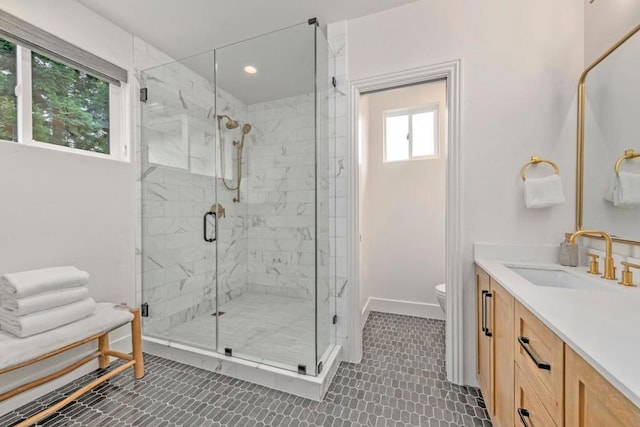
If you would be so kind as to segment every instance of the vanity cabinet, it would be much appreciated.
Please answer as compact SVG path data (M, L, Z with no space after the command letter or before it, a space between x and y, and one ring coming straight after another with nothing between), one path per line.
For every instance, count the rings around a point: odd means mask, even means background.
M616 389L590 365L570 348L565 345L565 358L566 362L565 377L565 418L567 427L625 426L624 427L640 426L640 409L631 402Z
M485 272L479 267L476 271L478 302L478 377L487 409L490 413L495 426L499 427L514 426L513 408L514 390L514 346L513 342L514 298Z
M640 427L640 409L620 393L615 387L569 347L552 331L481 268L476 267L478 338L477 376L488 412L495 426L556 427Z

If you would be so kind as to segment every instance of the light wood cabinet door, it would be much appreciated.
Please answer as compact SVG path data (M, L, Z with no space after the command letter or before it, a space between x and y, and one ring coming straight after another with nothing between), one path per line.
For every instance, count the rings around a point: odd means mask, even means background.
M564 422L564 409L563 405L564 391L564 342L557 336L536 317L517 301L515 307L515 338L516 342L515 361L554 421L557 426L562 426Z
M493 419L495 427L512 427L514 423L514 351L515 346L514 329L514 299L508 292L491 278L491 291L492 297L489 299L493 313L492 314L491 331L493 338L493 394L492 398L493 404Z
M477 303L477 376L486 407L490 414L493 414L493 390L492 377L493 357L491 332L487 330L492 320L489 311L490 304L486 295L490 294L490 276L480 268L476 268Z
M619 392L616 388L597 372L583 359L565 344L565 358L566 362L565 375L565 427L635 427L640 426L640 409Z

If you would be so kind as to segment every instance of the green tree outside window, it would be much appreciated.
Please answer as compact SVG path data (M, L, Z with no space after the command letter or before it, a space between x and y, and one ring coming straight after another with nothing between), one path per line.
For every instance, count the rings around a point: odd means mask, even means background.
M0 140L17 141L17 99L15 95L16 77L16 69L17 65L16 60L16 45L0 38Z
M101 153L109 154L109 87L108 83L39 54L32 52L33 140Z

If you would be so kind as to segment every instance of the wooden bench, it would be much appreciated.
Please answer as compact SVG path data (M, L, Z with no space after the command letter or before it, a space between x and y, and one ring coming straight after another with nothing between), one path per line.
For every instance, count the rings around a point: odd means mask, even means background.
M0 394L0 402L62 376L98 358L100 369L109 368L111 356L125 361L125 363L105 373L57 403L21 422L16 426L23 427L29 426L44 418L51 415L74 400L90 391L95 387L114 377L129 368L133 366L135 379L144 377L144 372L141 337L141 324L139 310L109 303L98 303L95 313L82 320L39 334L24 338L19 338L0 330L0 375L21 368L28 366L93 341L99 341L97 350L62 369ZM132 355L111 350L109 346L109 332L127 324L131 323Z

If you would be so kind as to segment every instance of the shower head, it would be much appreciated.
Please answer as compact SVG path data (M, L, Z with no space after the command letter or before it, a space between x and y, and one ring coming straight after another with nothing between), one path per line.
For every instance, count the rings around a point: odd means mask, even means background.
M226 119L225 127L229 130L234 129L239 127L239 122L226 115L218 115L217 117L219 121L223 119Z
M252 126L249 124L247 123L243 125L242 130L242 134L245 135L249 133L252 129Z

